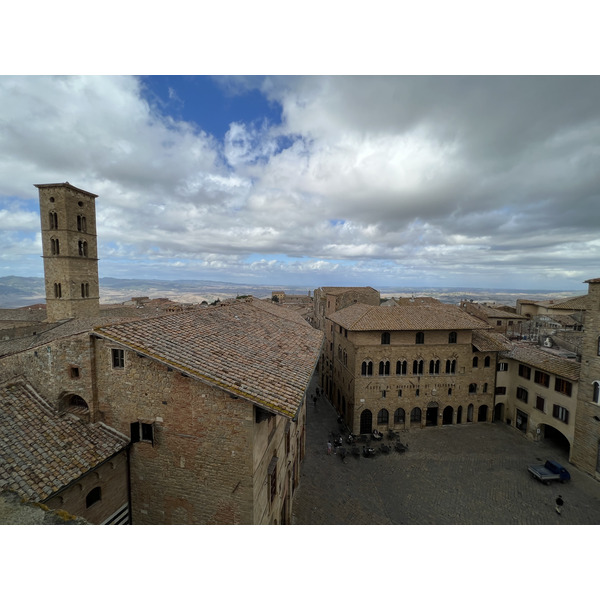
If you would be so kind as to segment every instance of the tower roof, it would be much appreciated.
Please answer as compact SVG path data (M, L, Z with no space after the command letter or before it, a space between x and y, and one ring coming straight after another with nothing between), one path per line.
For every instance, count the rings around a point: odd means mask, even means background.
M72 185L68 182L62 183L38 184L33 185L39 189L50 188L59 188L66 187L73 190L78 192L83 193L91 197L95 198L99 197L97 195L76 187Z

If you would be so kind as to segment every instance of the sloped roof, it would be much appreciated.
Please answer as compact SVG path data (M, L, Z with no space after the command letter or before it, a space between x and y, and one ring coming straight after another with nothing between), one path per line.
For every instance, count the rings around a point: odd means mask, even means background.
M561 300L545 300L541 301L533 300L520 300L520 304L528 304L535 305L547 308L566 310L571 310L575 311L580 310L586 310L588 295L584 295Z
M580 370L580 363L548 353L531 345L516 342L510 351L502 352L500 356L505 358L509 358L541 370L575 381L579 380Z
M23 381L17 381L0 386L0 489L14 490L29 500L37 502L45 499L125 448L129 442L126 437L100 423L88 424L69 414L58 416L54 413L48 403Z
M499 308L483 304L476 304L476 307L486 314L487 317L492 318L496 318L516 320L524 320L528 319L525 316L505 311Z
M292 417L297 413L319 357L324 333L313 328L296 312L269 302L248 298L247 300L179 313L169 314L153 318L96 328L94 332L101 337L114 341L149 357L169 365L191 376L218 387L282 415Z
M368 290L379 294L379 292L375 289L370 286L356 287L358 286L341 287L329 286L325 286L320 288L324 293L331 295L338 295L346 293L350 291L363 291Z
M472 343L478 351L482 352L505 351L509 350L512 346L510 340L503 335L502 334L490 331L473 331Z
M456 330L489 329L489 324L466 313L455 306L441 303L437 304L421 304L389 306L374 306L358 303L331 314L330 318L333 322L351 331L401 331L442 330Z

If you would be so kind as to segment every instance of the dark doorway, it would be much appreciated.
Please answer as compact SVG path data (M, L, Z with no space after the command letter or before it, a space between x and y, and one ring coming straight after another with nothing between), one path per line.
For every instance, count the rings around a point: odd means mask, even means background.
M459 406L457 410L457 424L461 424L462 422L462 413L463 411L462 406Z
M443 420L442 424L447 425L452 424L453 414L453 410L451 406L448 406L444 409L443 414Z
M474 408L473 404L469 404L467 411L467 422L473 422L473 412Z
M427 408L426 413L426 426L437 426L438 418L438 406L432 407Z
M481 405L478 410L478 422L483 422L487 421L488 408L487 405Z
M370 410L366 409L361 413L360 422L360 435L372 433L372 414Z
M411 427L413 423L416 424L420 424L422 419L421 414L421 409L417 407L411 411L410 417Z
M495 406L494 411L494 421L499 421L503 422L504 420L504 403L500 403Z
M551 440L556 447L565 453L567 460L570 453L570 444L567 438L560 431L553 427L549 425L542 425L543 436L545 440Z

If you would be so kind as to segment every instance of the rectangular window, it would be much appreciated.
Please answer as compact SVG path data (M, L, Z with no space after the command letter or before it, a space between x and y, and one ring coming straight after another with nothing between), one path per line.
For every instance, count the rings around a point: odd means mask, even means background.
M137 421L130 424L130 433L131 441L134 442L146 441L147 442L154 443L154 424L150 422L145 422Z
M572 386L571 382L565 380L557 377L555 381L555 391L565 395L571 397L572 393Z
M506 387L496 387L495 390L495 394L498 395L505 395L506 393Z
M535 404L536 409L540 410L540 411L544 412L545 403L545 399L539 396L537 396L536 399L536 406Z
M70 366L70 376L72 379L76 379L79 378L80 374L79 372L79 368L77 367L72 366L71 368Z
M113 369L124 369L124 350L120 349L111 349L112 359L112 365Z
M553 407L553 417L567 424L568 424L569 411L565 408L559 405L554 404Z
M534 381L538 384L548 388L549 386L550 378L549 374L536 370L535 369L534 376Z
M504 362L500 362L497 366L497 371L508 371L508 363Z
M517 387L516 394L517 399L521 400L522 402L527 403L528 401L528 390L524 388L520 387Z
M531 377L531 368L525 365L521 364L519 364L518 375L529 380Z

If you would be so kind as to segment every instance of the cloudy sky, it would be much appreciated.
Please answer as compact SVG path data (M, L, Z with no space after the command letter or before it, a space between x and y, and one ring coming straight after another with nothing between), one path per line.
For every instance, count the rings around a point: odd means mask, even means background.
M583 280L600 276L600 77L370 76L199 76L0 76L0 275L43 276L37 184L67 182L96 194L100 277L180 279L205 279L278 285L455 286L569 290L586 289Z

